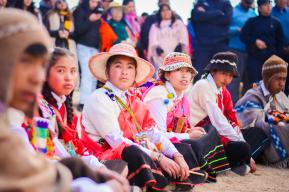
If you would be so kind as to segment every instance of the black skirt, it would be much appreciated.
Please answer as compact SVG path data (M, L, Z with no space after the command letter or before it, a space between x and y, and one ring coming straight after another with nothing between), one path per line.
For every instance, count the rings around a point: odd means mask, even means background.
M182 144L183 143L191 144L190 145L192 149L195 153L202 170L204 170L209 174L207 182L216 182L216 178L217 174L231 169L230 168L226 155L223 144L221 143L219 135L216 129L211 125L207 125L203 127L206 130L207 134L198 139L193 140L193 139L182 140Z

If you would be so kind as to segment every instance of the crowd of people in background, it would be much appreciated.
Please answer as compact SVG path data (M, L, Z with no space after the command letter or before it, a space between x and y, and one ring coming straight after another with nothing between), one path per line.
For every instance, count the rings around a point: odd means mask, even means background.
M121 4L112 0L80 0L78 5L70 10L67 0L42 0L37 8L32 0L0 0L0 152L4 154L0 158L0 191L101 191L105 192L152 191L191 191L196 184L216 182L218 174L230 170L241 176L255 172L259 163L281 168L289 168L289 82L287 72L289 60L289 0L275 0L275 5L269 0L242 0L233 8L229 0L195 0L187 25L167 0L158 0L158 10L137 15L135 0L123 0ZM79 98L72 96L79 91ZM4 181L8 176L9 182Z

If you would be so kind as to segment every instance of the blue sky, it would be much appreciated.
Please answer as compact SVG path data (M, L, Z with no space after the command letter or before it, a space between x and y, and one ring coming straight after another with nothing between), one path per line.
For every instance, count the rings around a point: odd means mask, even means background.
M190 17L190 13L192 9L193 3L195 1L191 0L171 0L171 5L172 9L176 11L183 19L185 21ZM157 5L157 1L159 0L135 0L136 4L136 7L138 15L139 15L144 12L151 13L158 8ZM78 2L78 0L67 0L68 4L69 2L70 7L74 7ZM231 2L233 6L237 4L240 0L231 0ZM121 0L114 0L121 3L123 1ZM34 1L38 3L41 0L36 0Z

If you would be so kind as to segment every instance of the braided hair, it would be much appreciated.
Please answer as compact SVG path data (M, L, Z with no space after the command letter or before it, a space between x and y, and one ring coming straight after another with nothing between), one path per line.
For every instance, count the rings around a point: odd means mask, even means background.
M74 57L74 55L68 50L64 48L62 48L56 47L52 53L49 62L47 72L47 78L49 75L50 70L62 57L66 57L69 56ZM46 80L43 86L42 90L42 94L45 100L55 107L58 108L57 103L51 92L53 91L49 85L47 80ZM68 95L66 95L66 99L65 104L64 102L66 108L67 114L67 121L68 125L71 125L73 120L73 105L72 101L73 91ZM60 127L60 136L62 132L62 129L61 131L62 126L58 126Z

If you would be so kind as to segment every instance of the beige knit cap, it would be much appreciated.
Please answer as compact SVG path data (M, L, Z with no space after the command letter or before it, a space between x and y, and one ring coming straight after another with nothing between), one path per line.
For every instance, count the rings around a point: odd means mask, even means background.
M32 14L19 10L10 8L6 8L0 10L0 63L1 67L0 74L0 98L2 102L6 102L8 90L7 83L10 79L11 75L11 71L17 59L24 51L29 45L36 44L41 44L47 47L48 51L52 46L52 44L47 31L37 20Z
M268 59L266 60L262 67L262 78L264 83L267 88L268 86L268 85L273 76L280 73L287 73L288 62L287 64L284 60L279 57L275 55L273 55Z

